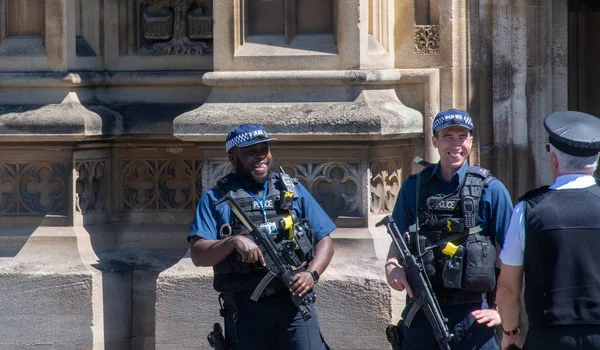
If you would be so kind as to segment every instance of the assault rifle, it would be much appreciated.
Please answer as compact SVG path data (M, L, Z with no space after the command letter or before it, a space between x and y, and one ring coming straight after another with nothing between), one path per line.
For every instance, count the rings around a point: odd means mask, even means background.
M414 302L407 315L405 324L409 327L417 311L422 308L433 330L434 337L442 350L451 350L448 343L453 336L450 332L447 324L447 320L443 315L439 304L433 292L431 284L422 264L421 257L413 255L410 251L392 216L386 216L383 220L376 224L377 227L385 225L399 251L401 260L404 262L404 267L407 276L411 282L411 287L414 297Z
M274 239L273 232L277 229L273 223L262 224L259 228L253 223L243 211L239 205L233 198L230 192L214 204L216 205L222 202L226 202L229 206L231 211L248 231L251 237L261 250L265 260L268 272L256 287L252 294L250 299L256 301L260 298L261 294L274 277L279 277L283 282L286 287L289 287L295 274L304 270L304 268L294 268L301 265L301 262L294 252L296 245L291 241L284 241L277 243ZM302 296L292 295L292 300L300 312L303 319L306 321L311 318L310 309L310 304L315 302L316 296L313 290L311 290Z

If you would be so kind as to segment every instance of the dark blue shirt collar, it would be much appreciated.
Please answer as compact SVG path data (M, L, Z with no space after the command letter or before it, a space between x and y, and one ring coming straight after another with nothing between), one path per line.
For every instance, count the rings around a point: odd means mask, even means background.
M468 162L469 161L465 161L465 162L452 177L450 181L451 183L456 181L457 184L460 184L464 178L466 174L469 167ZM434 175L438 178L438 180L442 182L446 182L442 177L440 173L440 162L438 162L435 166L433 170L431 175L430 180L432 179Z

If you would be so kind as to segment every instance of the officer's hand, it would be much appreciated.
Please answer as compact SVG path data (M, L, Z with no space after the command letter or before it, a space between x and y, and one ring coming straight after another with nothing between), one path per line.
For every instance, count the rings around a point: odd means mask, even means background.
M304 271L302 272L296 273L292 279L290 286L290 292L294 295L302 296L310 291L314 287L315 283L313 277L309 272Z
M404 269L400 266L389 261L386 265L386 274L387 282L394 290L402 291L406 289L407 294L412 298L413 294L411 289L407 281L406 277L406 273Z
M232 237L234 248L241 256L243 262L251 263L254 262L259 262L263 266L267 265L260 249L255 242L251 239L242 235L237 235Z
M499 314L497 310L493 309L483 309L481 310L476 310L471 313L479 324L487 323L486 324L487 327L493 327L501 324L501 319Z

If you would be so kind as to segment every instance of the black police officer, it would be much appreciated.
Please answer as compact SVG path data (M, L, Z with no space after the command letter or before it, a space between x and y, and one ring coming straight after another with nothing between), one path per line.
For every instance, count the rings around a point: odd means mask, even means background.
M600 255L597 250L600 245L600 187L597 180L592 175L597 165L600 148L600 119L585 113L570 111L554 112L545 118L544 125L549 137L550 166L555 180L554 184L528 192L515 207L501 256L502 264L498 285L497 300L505 335L502 342L503 348L513 344L530 349L600 349ZM519 327L519 313L522 279L525 272L525 307L529 321L529 330L524 340Z
M326 345L321 334L315 306L310 306L310 319L304 320L291 298L292 294L302 296L311 290L327 267L334 253L332 240L329 234L337 228L311 195L301 184L282 181L283 175L271 171L272 159L269 144L276 139L269 138L261 124L242 124L232 129L227 135L226 148L234 172L219 180L216 187L204 193L199 202L189 234L190 250L192 261L197 266L214 266L214 287L225 301L225 335L230 346L235 350L250 349L299 349L306 350L325 349ZM248 231L234 216L226 203L215 204L222 196L232 192L234 199L249 218L257 226L280 222L282 218L293 218L294 222L308 223L307 233L312 233L315 243L305 271L296 273L290 285L286 287L278 278L270 282L256 302L251 300L252 291L268 272L263 268L265 261L262 251L248 235ZM274 233L277 237L288 236L288 231L280 232L277 228Z

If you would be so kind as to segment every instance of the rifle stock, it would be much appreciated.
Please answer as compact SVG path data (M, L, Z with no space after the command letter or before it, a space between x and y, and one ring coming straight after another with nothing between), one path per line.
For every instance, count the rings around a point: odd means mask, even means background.
M411 281L411 286L414 296L414 302L412 307L409 311L406 324L409 328L413 317L420 308L422 308L432 328L434 336L439 345L442 350L451 350L448 343L453 336L450 332L447 324L447 320L443 315L439 304L433 292L431 284L427 275L424 270L420 257L415 257L410 251L392 216L388 216L375 225L378 226L385 225L400 253L400 257L404 263L404 268Z
M298 262L293 252L274 240L269 233L255 225L248 217L236 201L232 197L230 192L214 204L214 206L224 201L230 207L231 211L248 231L252 238L262 251L268 272L252 293L251 299L255 301L259 298L265 288L273 277L280 277L286 287L289 287L295 274L305 270L292 268ZM302 317L305 321L311 319L310 308L310 304L314 303L316 299L315 292L311 290L303 296L291 295L292 300L300 312Z

